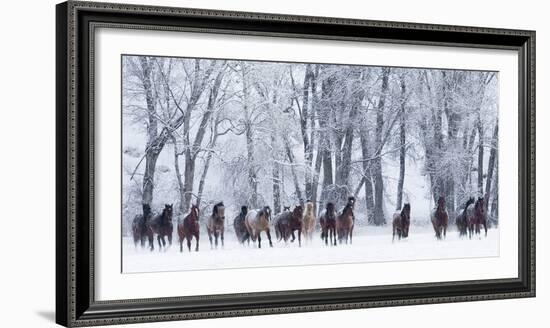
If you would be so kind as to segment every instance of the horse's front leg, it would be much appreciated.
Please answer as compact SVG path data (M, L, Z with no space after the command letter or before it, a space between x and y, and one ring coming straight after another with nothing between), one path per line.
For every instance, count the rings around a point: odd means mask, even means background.
M487 223L486 222L484 223L483 224L485 232L485 237L487 237Z
M353 229L354 227L352 224L352 226L349 233L350 244L352 244Z
M214 233L215 247L217 250L218 246L218 239L219 235L217 231L215 229Z
M213 248L213 243L212 234L210 230L211 229L207 229L208 236L211 248L212 250Z
M192 235L191 235L187 237L186 236L187 248L188 246L188 251L191 252L191 243Z
M199 250L199 234L196 234L195 238L196 240L196 244L195 251L198 252Z
M224 230L222 230L220 234L221 242L221 247L224 248Z
M299 247L301 247L301 239L302 231L300 228L298 231L298 239Z
M269 242L270 247L274 247L273 246L272 242L269 227L266 231L266 232Z
M261 232L262 231L258 232L257 238L258 240L258 248L261 248Z

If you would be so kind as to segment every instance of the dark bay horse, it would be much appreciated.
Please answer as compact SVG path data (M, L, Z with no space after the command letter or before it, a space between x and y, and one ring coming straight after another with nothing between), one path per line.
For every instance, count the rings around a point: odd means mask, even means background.
M214 205L212 215L208 219L206 227L211 247L213 249L213 235L215 242L215 247L218 248L218 236L221 240L221 245L223 249L224 243L224 237L225 215L225 207L222 201Z
M446 204L444 196L439 196L437 204L437 208L432 211L431 216L431 220L435 233L437 239L441 239L446 237L446 231L448 224L448 215L446 209Z
M142 208L143 212L135 216L132 223L132 230L134 243L137 248L139 242L142 248L145 246L145 242L148 236L148 229L147 225L152 215L151 209L149 204L142 204Z
M336 212L334 204L332 202L328 202L325 210L321 215L319 220L321 228L321 238L325 241L325 245L328 245L328 241L330 236L330 245L336 245Z
M407 238L408 236L410 224L410 213L411 207L409 203L405 203L401 211L394 213L393 218L392 224L393 228L392 243L397 233L399 241L401 238Z
M456 221L457 228L459 232L459 236L462 237L467 235L469 226L468 221L468 213L473 213L473 205L475 201L476 200L472 197L470 198L469 198L465 205L463 210L459 216L457 216Z
M234 229L239 243L243 244L250 241L250 234L249 234L245 224L245 219L248 212L248 210L247 206L242 206L239 215L235 218L233 223L234 225Z
M486 215L484 198L480 196L477 200L474 206L473 212L468 218L468 223L469 237L471 238L473 234L481 234L480 227L483 226L485 231L485 236L487 236L487 222Z
M271 219L271 210L269 206L266 206L260 210L252 210L247 213L245 220L245 224L248 231L251 237L254 242L258 239L258 248L261 248L261 237L260 235L262 231L265 231L269 241L270 247L273 247L272 241L271 239L269 223Z
M190 212L183 220L184 221L179 222L177 227L179 239L180 248L180 252L183 252L183 240L186 239L189 251L191 251L191 241L194 236L196 240L196 244L195 251L199 252L199 237L200 233L199 216L199 209L197 205L192 205Z
M155 233L157 235L157 239L159 246L159 250L166 246L166 242L164 238L167 237L170 246L172 243L173 225L172 221L173 211L173 204L166 204L161 214L157 215L150 221L148 225L149 231L149 242L151 250L155 249L154 248L154 244L153 237Z
M347 245L349 240L350 245L352 242L352 238L354 223L354 213L353 213L355 201L355 197L349 197L348 201L341 214L337 216L336 221L336 230L339 242L341 245L344 240Z
M298 243L301 248L301 238L303 226L302 219L303 211L303 207L300 205L296 205L292 212L288 211L285 211L278 215L274 220L274 227L276 234L277 240L284 240L286 244L292 236L291 243L296 239L294 232L297 231L298 237Z

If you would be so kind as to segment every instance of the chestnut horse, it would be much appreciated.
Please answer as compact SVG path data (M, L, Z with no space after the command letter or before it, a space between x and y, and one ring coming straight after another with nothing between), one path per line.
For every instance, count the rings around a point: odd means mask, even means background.
M468 218L468 223L469 237L471 238L473 234L481 234L480 226L483 225L485 232L485 236L487 236L487 223L484 198L482 196L476 201L473 212Z
M241 211L237 217L235 217L234 222L234 229L239 243L244 244L244 242L248 242L248 244L250 240L250 236L246 227L245 222L245 218L247 214L248 210L247 206L241 206Z
M431 221L434 228L435 234L437 239L441 239L446 237L446 231L448 224L448 215L445 207L446 205L445 199L443 196L439 196L437 204L437 208L432 211L431 216Z
M148 229L147 225L152 215L150 205L148 204L142 204L143 213L135 216L132 223L132 230L135 247L140 243L142 248L143 246L144 248L146 239L148 236Z
M307 240L311 241L313 236L314 231L316 222L315 212L314 209L314 205L311 201L307 201L305 204L305 211L303 219L303 230L304 236Z
M466 203L462 212L456 219L456 224L459 232L459 236L462 237L468 234L469 226L468 221L468 215L469 213L473 214L474 208L473 210L473 205L475 201L474 197L470 197Z
M402 238L406 238L408 237L410 222L410 213L411 207L409 203L405 203L401 211L394 213L392 225L393 229L392 241L393 243L396 233L399 241Z
M285 211L278 215L274 220L274 227L276 234L276 238L279 240L284 240L285 244L292 236L291 243L296 239L294 232L297 231L298 237L298 243L301 248L301 237L303 229L302 217L303 213L303 209L301 205L297 205L292 212L288 211Z
M329 238L330 236L330 245L336 245L336 213L334 204L332 202L328 202L325 211L321 215L319 220L321 228L321 238L325 241L325 245L328 245Z
M353 211L355 202L355 197L349 197L348 201L341 214L337 216L336 223L336 230L339 242L341 245L344 240L347 245L348 243L348 238L351 245L352 241L352 236L354 224L354 215Z
M261 232L265 231L269 241L270 247L274 247L273 246L270 233L269 223L271 219L271 210L269 206L266 206L260 210L252 210L247 213L245 220L245 224L249 234L254 242L258 239L258 248L261 248Z
M189 251L191 251L191 241L194 236L196 240L196 244L195 251L199 252L199 237L200 233L199 216L199 209L197 205L192 205L190 212L183 220L182 222L179 222L177 227L179 239L180 248L180 252L183 252L183 240L186 239Z
M159 246L159 250L166 246L166 242L164 238L167 237L170 246L172 243L173 225L172 221L173 211L173 204L166 204L161 214L158 215L151 220L148 225L149 231L148 236L151 250L155 249L154 248L153 235L156 234Z
M221 239L221 245L223 249L224 243L224 235L225 213L225 207L222 201L214 205L212 214L209 218L206 226L209 239L212 250L213 246L213 240L212 236L214 236L215 242L215 247L218 248L218 237L222 238Z

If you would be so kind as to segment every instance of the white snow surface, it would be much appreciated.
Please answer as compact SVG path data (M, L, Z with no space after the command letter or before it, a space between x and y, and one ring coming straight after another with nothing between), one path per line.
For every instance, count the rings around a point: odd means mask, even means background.
M437 240L431 226L410 225L409 238L392 242L391 225L380 227L365 226L357 228L354 232L353 244L349 245L325 246L317 230L311 242L302 241L302 247L298 247L298 241L286 244L282 241L276 241L274 232L272 229L273 248L269 247L267 237L262 232L262 249L252 242L248 247L238 244L233 230L226 230L224 248L211 249L207 236L201 234L198 253L194 251L195 241L192 241L192 252L188 251L184 240L184 250L180 254L177 234L174 234L172 247L160 251L155 237L155 250L150 252L148 248L134 247L132 237L124 237L122 241L123 259L123 273L133 273L222 269L285 266L319 265L376 262L449 259L468 258L495 257L499 256L499 228L488 229L487 238L483 234L471 238L458 236L456 229L449 227L445 240Z

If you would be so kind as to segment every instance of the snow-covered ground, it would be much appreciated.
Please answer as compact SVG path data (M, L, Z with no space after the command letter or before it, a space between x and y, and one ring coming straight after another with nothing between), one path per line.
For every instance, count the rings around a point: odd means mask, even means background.
M266 235L262 233L262 248L258 250L257 245L243 246L237 243L234 233L230 230L226 232L224 249L211 250L207 236L201 236L199 252L189 252L184 242L184 252L180 253L176 234L171 248L159 252L156 240L153 253L147 249L135 248L132 239L128 237L123 238L123 273L197 270L304 265L335 264L369 262L404 261L485 257L494 257L499 255L499 229L489 229L487 237L459 238L457 231L451 227L445 240L436 240L431 226L411 226L408 239L392 242L391 226L379 227L366 226L355 229L352 245L325 246L317 232L310 243L303 242L302 247L298 248L297 241L287 244L276 241L274 231L272 234L274 247L270 249ZM193 239L192 250L195 244Z

